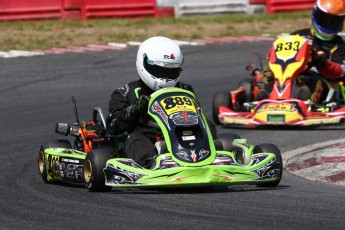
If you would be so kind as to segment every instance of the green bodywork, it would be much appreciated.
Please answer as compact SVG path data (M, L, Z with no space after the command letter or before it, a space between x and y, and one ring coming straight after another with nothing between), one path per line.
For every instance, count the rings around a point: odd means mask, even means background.
M215 151L216 151L212 136L209 128L207 124L206 119L203 113L202 112L200 107L198 107L198 102L197 98L194 93L193 93L189 91L177 88L169 88L164 90L164 94L169 93L175 93L177 92L188 95L193 98L194 102L194 104L197 108L198 114L204 122L207 134L207 140L210 147L211 155L212 156L203 161L195 163L188 163L180 161L180 160L172 155L173 158L176 163L186 166L190 165L191 166L200 166L212 164L215 158ZM172 152L171 146L170 135L174 135L174 133L170 134L167 128L167 127L158 116L153 113L149 109L149 113L151 117L155 120L161 129L165 140L168 151L168 152ZM152 100L153 101L162 94L159 90L158 92L154 93L151 98L149 108L152 104Z
M108 159L106 168L104 170L106 177L106 185L120 188L139 187L156 187L200 186L215 185L248 184L256 184L280 180L281 172L281 162L278 162L274 153L261 153L253 154L254 146L248 144L246 139L236 139L232 144L238 148L235 152L221 151L216 151L212 136L205 117L199 105L197 98L192 92L181 89L174 88L170 88L154 93L151 97L149 107L149 113L159 125L162 131L167 147L167 152L156 157L154 165L148 169L140 166L130 159L122 158ZM206 159L194 162L181 160L172 152L172 145L179 143L171 143L171 138L174 138L175 132L171 128L170 123L165 120L165 114L169 114L169 104L164 104L167 100L177 96L183 98L187 98L190 107L186 106L185 110L197 114L199 126L203 124L206 131L204 143L210 153ZM239 162L238 157L239 151L242 156L242 162ZM155 107L161 113L155 113ZM177 151L182 150L177 147ZM161 111L164 111L163 116ZM158 105L162 106L158 108Z
M71 183L85 183L84 176L84 164L87 153L73 149L57 148L48 148L44 150L45 160L45 166L47 173L47 182L59 181L63 181Z
M104 173L111 173L108 168L116 167L121 168L122 173L133 176L131 178L139 178L135 181L128 181L128 183L117 183L116 181L108 180L107 185L121 188L138 187L151 187L158 186L162 187L166 186L170 187L187 186L227 185L236 184L255 184L274 181L278 179L278 171L272 177L266 178L261 177L258 172L263 170L275 160L275 155L270 153L258 154L253 154L266 158L255 165L252 160L248 165L241 165L235 162L234 154L230 152L220 151L216 154L227 155L234 161L234 165L207 165L199 167L181 167L162 169L156 167L152 169L146 169L136 165L134 167L123 163L128 161L129 159L110 159L107 164L108 166ZM158 156L156 162L159 162L163 158L168 156L171 154L165 154Z

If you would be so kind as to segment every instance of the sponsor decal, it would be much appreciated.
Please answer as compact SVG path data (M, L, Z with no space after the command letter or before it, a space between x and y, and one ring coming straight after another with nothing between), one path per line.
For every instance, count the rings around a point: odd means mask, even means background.
M262 167L253 171L256 174L261 178L259 179L269 179L278 177L280 172L279 166L279 162L277 162L276 158L272 159L272 160Z
M289 113L295 112L297 111L293 104L285 103L278 103L280 104L274 103L269 103L264 105L258 109L257 113L264 112L273 112L271 111L278 112L291 112Z
M60 174L61 173L65 175L65 177L77 180L77 181L81 181L84 180L84 167L83 165L69 164L61 164L60 170Z
M171 157L162 157L160 161L159 168L157 169L161 169L172 168L179 167L179 165L174 161L173 161Z
M230 157L226 155L225 155L220 154L216 156L216 158L212 164L215 165L236 165L231 157Z
M79 161L78 159L71 159L65 158L61 158L62 163L63 162L67 162L74 163L76 164L80 162Z
M53 179L63 179L61 178L72 179L78 181L83 181L84 179L84 168L83 164L78 164L83 162L81 162L77 159L66 158L58 156L48 155L47 158L47 169L49 176Z
M192 136L182 136L182 140L185 141L189 141L196 140L195 136L194 135Z
M163 59L175 60L175 55L173 54L169 54L171 55L166 55L162 56L165 58Z
M193 150L191 150L191 155L193 163L194 162L196 162L197 158L196 160L197 155L195 153L195 149Z
M110 185L115 184L134 184L145 175L132 172L131 172L113 164L107 164L106 171L106 184ZM143 168L138 165L132 160L121 160L117 161L119 162L126 165L132 166L135 168Z
M191 155L190 153L191 160L189 157L187 153L188 152L182 151L177 153L177 156L184 160L189 161L196 162L205 158L210 154L210 151L203 149L199 150L199 152L198 153L195 149L191 149Z
M188 159L188 155L185 151L181 151L181 152L176 153L179 157L185 160L190 161L189 157Z
M169 130L170 130L170 126L168 122L168 117L165 113L163 109L156 100L151 107L151 109L152 109L154 113L158 114L162 119L166 125Z
M171 115L170 114L170 119L173 120L174 124L179 125L193 125L198 124L198 115L194 113L189 113L183 112L181 113L175 113Z
M199 151L199 160L203 159L204 158L209 155L210 152L208 150L202 149Z
M320 120L314 119L309 120L305 120L305 123L303 124L308 125L324 124L326 124L340 123L340 118L334 118L322 120L324 119L324 117L320 117Z
M222 178L224 180L228 180L229 181L233 179L233 177L228 175L213 174L212 176Z

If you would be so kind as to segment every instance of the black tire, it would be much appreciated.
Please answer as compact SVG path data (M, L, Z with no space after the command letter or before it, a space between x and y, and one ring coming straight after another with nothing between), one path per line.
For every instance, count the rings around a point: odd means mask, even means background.
M235 138L236 139L241 139L241 137L239 135L230 133L226 133L222 134L219 134L218 137L219 141L221 142L223 146L223 150L226 151L232 151L234 150L234 146L232 144Z
M296 91L296 98L303 101L306 101L310 99L312 94L311 91L308 86L304 85L299 87L298 87Z
M266 152L267 153L271 153L275 154L276 158L280 165L279 166L280 172L276 181L257 184L258 187L277 187L280 182L282 177L283 169L283 163L281 153L279 149L276 145L267 143L268 144L263 144L257 145L255 146L253 152L254 154L258 153L262 153Z
M41 176L42 180L46 183L48 182L47 174L46 163L45 157L44 150L48 148L66 148L71 149L72 147L70 141L63 139L59 139L57 140L53 140L44 142L40 147L38 159L38 172Z
M92 149L87 155L85 160L84 171L85 182L87 189L91 192L106 192L111 191L112 187L108 186L105 185L105 175L103 171L103 170L106 166L106 162L112 157L111 155L111 151L106 149Z
M213 98L213 104L212 102L213 107L212 112L213 122L214 120L215 124L219 125L221 124L218 118L219 108L220 106L224 106L229 108L232 109L232 105L230 92L225 91L221 91L221 92L216 93Z
M253 100L252 85L252 81L249 79L243 79L245 80L241 80L238 85L238 88L242 86L243 87L245 91L246 99L247 101L251 101Z

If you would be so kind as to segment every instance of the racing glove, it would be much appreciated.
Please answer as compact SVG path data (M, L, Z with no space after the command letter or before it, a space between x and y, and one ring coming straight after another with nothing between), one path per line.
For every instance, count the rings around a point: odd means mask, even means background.
M321 69L327 65L327 59L328 61L326 54L322 51L314 51L312 54L312 66L315 66L318 70Z
M122 116L123 119L128 122L131 122L139 119L141 113L144 114L146 114L148 109L148 103L149 99L148 96L144 95L141 95L136 101L134 104L128 107L123 111Z
M145 95L141 95L137 101L136 101L134 105L135 109L138 113L147 113L148 107L148 105L149 97Z

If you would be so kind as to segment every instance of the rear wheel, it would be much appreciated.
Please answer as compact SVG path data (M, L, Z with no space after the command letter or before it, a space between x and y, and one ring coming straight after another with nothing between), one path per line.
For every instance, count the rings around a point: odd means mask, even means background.
M255 146L253 151L254 155L256 153L271 153L275 154L277 160L279 164L279 173L277 176L277 180L270 182L261 183L256 186L261 187L277 187L280 182L282 175L283 169L282 158L281 153L279 149L276 145L272 144L261 144Z
M57 139L59 140L53 140L45 142L40 146L39 154L38 159L38 171L42 178L44 182L48 183L47 172L46 163L45 152L44 154L45 149L52 148L66 148L71 149L72 147L71 143L67 140L61 139Z
M244 79L239 82L238 87L243 87L245 91L246 99L246 100L251 101L253 100L252 87L252 81L249 79Z
M216 95L213 98L213 105L212 114L213 120L217 125L221 124L218 118L219 111L219 107L222 106L228 107L228 108L232 109L231 97L230 92L224 91L214 94Z
M110 151L106 149L92 149L87 155L85 161L84 170L84 174L86 185L86 186L90 192L104 192L111 191L112 187L108 186L105 185L105 175L103 171L103 170L106 166L106 162L112 157L111 155L111 151Z

